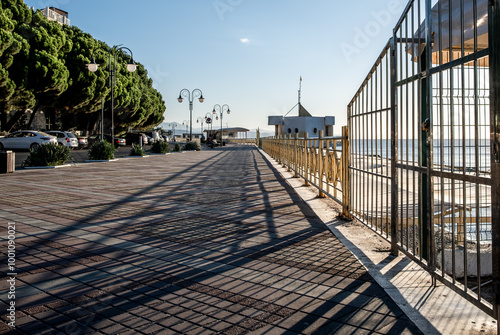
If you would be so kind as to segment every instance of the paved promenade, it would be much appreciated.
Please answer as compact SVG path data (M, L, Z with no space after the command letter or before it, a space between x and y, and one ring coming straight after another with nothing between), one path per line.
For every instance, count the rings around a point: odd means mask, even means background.
M240 145L216 149L141 158L125 158L114 162L81 164L66 168L47 170L20 170L10 175L0 175L0 250L2 257L0 288L0 333L39 334L422 334L369 274L359 262L295 193L255 147ZM9 287L7 280L8 222L15 226L15 270L15 287ZM8 305L15 301L15 332L7 325ZM8 292L14 288L16 298L10 299Z

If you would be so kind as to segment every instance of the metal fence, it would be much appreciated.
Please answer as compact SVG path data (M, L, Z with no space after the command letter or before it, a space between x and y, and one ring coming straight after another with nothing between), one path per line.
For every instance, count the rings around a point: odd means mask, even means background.
M500 0L410 0L395 28L392 36L348 106L348 125L340 138L302 139L287 137L261 139L261 147L299 177L318 188L320 196L329 195L343 205L343 216L354 215L391 242L393 255L402 252L417 262L439 280L498 320L500 300L500 79Z
M343 127L344 136L338 137L323 137L323 131L320 131L319 137L315 138L308 138L307 134L302 138L287 136L267 138L261 138L261 148L291 172L294 172L294 176L303 178L306 185L314 185L318 190L318 196L323 197L328 196L344 206L343 215L348 215L347 199L348 195L345 191L348 186L348 178L346 177L348 162L348 151L347 128Z
M499 184L498 178L491 178L495 158L491 152L492 130L498 129L498 117L493 117L495 110L490 104L490 81L494 82L488 38L488 22L492 30L491 16L499 1L473 0L411 0L394 30L393 35L348 107L348 120L352 164L348 167L351 178L352 213L392 242L392 253L402 251L430 271L434 277L451 287L482 309L498 319L499 263L498 225L493 208L498 208L498 195L492 195L492 186Z

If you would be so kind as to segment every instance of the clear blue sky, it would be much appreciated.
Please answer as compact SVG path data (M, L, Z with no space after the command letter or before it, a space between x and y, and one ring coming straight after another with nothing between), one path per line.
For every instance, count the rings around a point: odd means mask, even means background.
M177 98L181 89L202 89L205 103L194 102L193 120L212 111L215 104L229 104L232 113L224 116L224 126L237 127L272 129L267 123L267 115L284 115L296 104L300 77L302 76L302 104L314 116L332 115L336 117L335 133L339 135L341 126L346 124L346 106L359 87L387 41L408 0L362 0L358 1L304 0L148 0L141 1L119 0L25 0L26 4L38 9L51 6L67 11L72 24L110 45L122 44L132 50L135 60L143 64L166 102L165 122L189 120L188 102L178 103Z

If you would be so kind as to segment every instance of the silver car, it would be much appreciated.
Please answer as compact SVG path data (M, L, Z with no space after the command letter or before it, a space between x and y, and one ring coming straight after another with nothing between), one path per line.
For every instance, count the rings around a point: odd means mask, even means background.
M67 146L71 148L78 148L79 143L77 138L73 133L64 131L46 131L47 134L57 137L57 140L60 145Z
M42 144L51 143L57 144L57 138L43 132L31 130L24 130L22 131L18 131L11 133L4 137L0 138L0 150L7 149L34 149L38 147Z

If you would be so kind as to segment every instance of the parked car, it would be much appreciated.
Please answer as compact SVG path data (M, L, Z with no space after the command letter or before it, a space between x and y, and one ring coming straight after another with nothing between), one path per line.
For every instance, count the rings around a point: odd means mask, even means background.
M80 149L87 148L88 146L88 138L86 137L77 137L78 141L78 149Z
M74 134L70 132L64 131L55 131L49 130L51 131L46 131L47 134L57 137L58 142L60 145L67 146L71 148L78 148L78 140Z
M56 145L58 142L56 137L50 135L43 132L31 130L25 130L21 131L18 131L11 133L0 139L0 150L7 149L34 149L38 147L42 144L52 143Z
M118 138L116 137L114 138L115 142L116 143L114 143L116 147L121 146L126 146L126 140L123 138ZM110 137L106 140L111 141L111 138Z
M147 138L147 143L145 144L149 144L151 145L154 141L154 140L151 136L147 135L145 135Z
M143 145L147 144L147 138L144 134L140 133L128 133L125 135L126 145L139 144L140 142L141 137L142 139L142 143Z
M114 145L115 147L124 146L126 145L126 143L125 139L117 137L114 137ZM100 134L96 134L98 135L93 135L88 138L88 145L90 146L95 142L99 140L100 140L101 136ZM111 135L109 134L104 134L103 136L104 140L105 140L110 143L112 142Z

